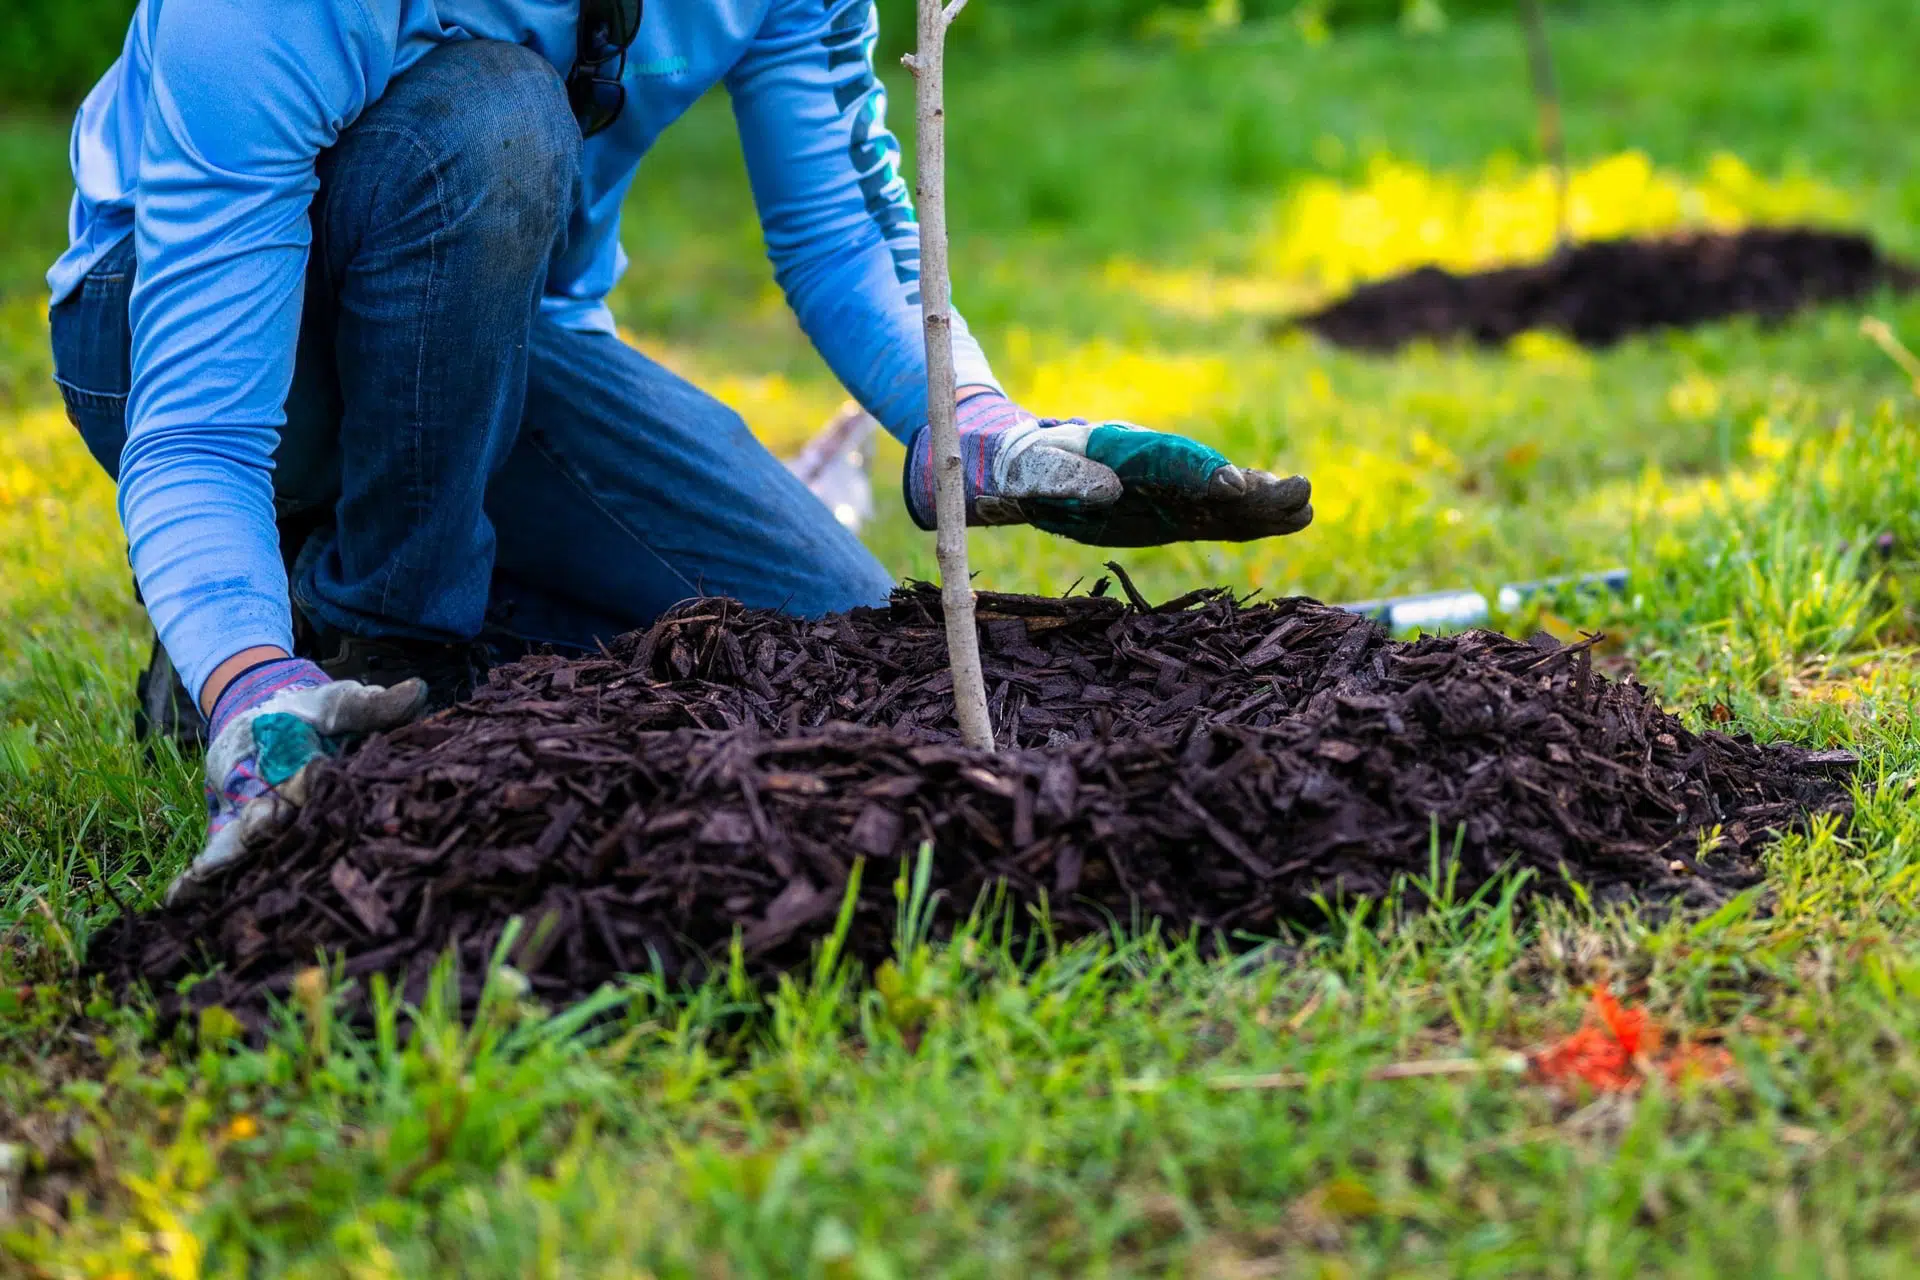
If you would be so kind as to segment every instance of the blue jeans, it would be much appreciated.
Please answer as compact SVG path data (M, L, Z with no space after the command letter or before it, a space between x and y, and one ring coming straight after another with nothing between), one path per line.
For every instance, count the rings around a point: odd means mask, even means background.
M275 492L295 604L312 624L350 634L461 642L480 635L579 650L641 625L688 597L715 594L811 616L884 601L892 581L875 559L752 435L736 413L610 335L561 329L538 309L550 258L563 251L580 160L580 136L557 73L533 52L499 42L444 45L400 79L320 159L307 288L294 377L275 463ZM130 297L136 252L130 236L51 315L56 372L70 416L100 464L117 479L131 379Z

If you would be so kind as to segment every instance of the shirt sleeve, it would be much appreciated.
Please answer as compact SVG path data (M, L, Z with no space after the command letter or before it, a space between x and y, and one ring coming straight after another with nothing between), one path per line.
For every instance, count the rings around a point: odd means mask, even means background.
M251 0L172 0L150 7L152 67L140 150L135 232L138 267L131 300L132 383L118 500L135 574L162 641L195 697L214 668L231 655L254 645L292 646L288 588L274 521L271 470L292 377L310 238L309 209L318 186L316 161L384 83L393 53L360 0L273 5Z
M803 328L848 391L891 432L904 440L926 420L926 376L919 287L918 225L900 168L901 146L885 124L886 91L873 69L878 27L873 0L775 0L753 46L727 78L760 217L778 280ZM956 313L952 331L958 384L998 386L978 343Z

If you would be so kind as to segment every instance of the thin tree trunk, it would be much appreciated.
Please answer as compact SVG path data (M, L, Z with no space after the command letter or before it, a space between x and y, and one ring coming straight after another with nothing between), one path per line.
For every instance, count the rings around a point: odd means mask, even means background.
M1552 169L1555 185L1556 253L1565 253L1572 244L1568 188L1569 179L1564 146L1562 113L1549 40L1541 0L1518 0L1526 38L1531 79L1538 113L1539 139L1543 154Z
M918 53L906 60L916 77L916 203L919 221L921 262L920 283L925 331L928 405L936 496L936 548L957 718L966 745L991 751L995 746L982 671L968 561L964 479L955 423L956 395L945 200L944 92L944 46L947 29L968 0L918 0Z

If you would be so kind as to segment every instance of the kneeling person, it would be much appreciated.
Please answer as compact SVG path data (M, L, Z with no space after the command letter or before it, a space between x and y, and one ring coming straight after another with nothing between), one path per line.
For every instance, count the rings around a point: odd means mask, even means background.
M135 576L159 638L142 701L161 728L177 701L180 731L209 730L210 847L185 884L239 855L282 806L298 802L306 766L350 737L394 725L468 690L490 656L540 645L583 651L701 593L813 616L886 599L890 576L726 407L618 340L605 297L623 272L619 210L652 141L715 83L730 91L776 276L804 329L847 389L908 448L904 498L922 528L934 524L915 222L871 59L876 33L872 0L717 0L641 10L639 0L372 0L368 3L141 0L121 57L85 102L75 126L73 244L50 273L55 364L70 416L117 487ZM1311 520L1306 481L1239 469L1199 442L1116 423L1039 418L1008 400L963 321L954 330L970 521L1032 525L1088 543L1121 546L1290 534Z

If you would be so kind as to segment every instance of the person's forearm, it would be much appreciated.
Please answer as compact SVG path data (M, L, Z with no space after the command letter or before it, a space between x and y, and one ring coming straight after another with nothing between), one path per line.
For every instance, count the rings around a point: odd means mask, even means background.
M254 649L288 650L293 642L287 576L279 548L269 472L273 431L263 428L252 431L231 427L136 429L123 451L119 503L133 568L153 624L195 702L207 707L218 693L216 673L238 655Z
M789 298L807 334L848 391L894 436L904 442L927 420L925 341L917 299L906 303L884 246L876 242L869 253L847 256L823 270L793 274L787 280ZM999 389L988 363L957 310L954 314L953 340L960 399Z
M159 636L195 700L207 708L248 653L286 652L293 642L287 576L277 540L272 475L300 326L317 159L380 90L394 54L394 31L362 5L302 5L297 20L266 22L252 0L172 0L143 8L152 80L141 145L136 241L139 268L130 301L132 383L119 470L119 508L137 581ZM244 92L232 80L236 66L249 69Z
M904 442L927 420L925 352L919 292L918 229L900 162L900 146L885 123L885 91L870 61L878 30L871 0L772 0L760 39L728 77L750 176L777 277L803 327L845 388L892 434ZM996 379L957 311L952 332L957 382L970 393L993 387Z

